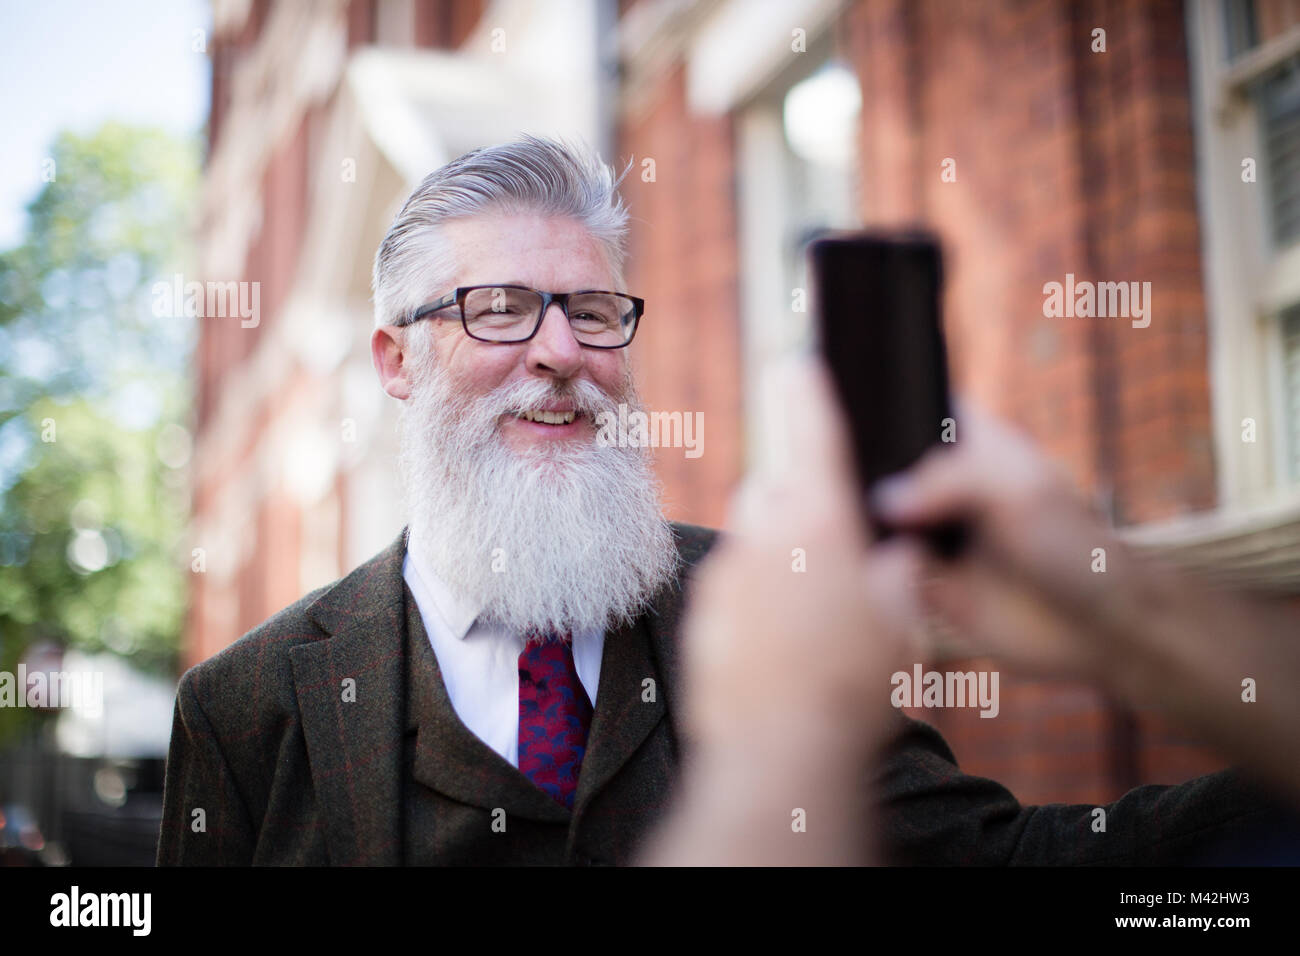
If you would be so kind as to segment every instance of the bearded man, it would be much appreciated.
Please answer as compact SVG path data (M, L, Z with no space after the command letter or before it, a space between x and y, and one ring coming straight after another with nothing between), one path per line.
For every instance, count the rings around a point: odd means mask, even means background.
M627 358L644 306L622 281L627 216L609 168L581 149L530 137L463 156L425 178L398 213L375 258L372 358L384 391L405 404L400 460L409 524L388 550L287 608L181 678L167 769L159 864L581 864L630 862L664 811L691 742L681 728L680 627L684 587L715 533L665 521L645 449L599 441L597 421L623 403L640 410ZM891 711L893 744L882 763L860 767L864 791L874 779L882 809L871 817L886 860L913 863L1180 862L1243 820L1235 778L1216 774L1176 788L1139 787L1109 809L1110 830L1097 836L1090 806L1021 807L1005 787L960 773L937 731ZM709 316L657 317L658 321L709 321Z

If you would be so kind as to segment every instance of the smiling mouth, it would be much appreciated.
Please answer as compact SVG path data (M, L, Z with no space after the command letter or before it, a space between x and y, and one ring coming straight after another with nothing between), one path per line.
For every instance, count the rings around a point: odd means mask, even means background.
M576 416L574 411L554 411L527 409L516 413L517 418L536 423L550 425L565 425L570 424L574 421Z

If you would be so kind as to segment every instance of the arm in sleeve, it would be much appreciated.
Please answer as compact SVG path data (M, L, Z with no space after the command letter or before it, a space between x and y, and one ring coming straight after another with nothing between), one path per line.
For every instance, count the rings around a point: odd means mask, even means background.
M1022 806L1007 789L993 780L962 774L944 738L931 726L905 717L906 725L887 753L876 782L884 849L888 862L915 865L1175 865L1204 862L1231 841L1255 838L1261 828L1282 817L1278 806L1233 770L1210 774L1176 786L1140 785L1110 805L1103 805L1105 830L1098 829L1098 807L1083 805Z

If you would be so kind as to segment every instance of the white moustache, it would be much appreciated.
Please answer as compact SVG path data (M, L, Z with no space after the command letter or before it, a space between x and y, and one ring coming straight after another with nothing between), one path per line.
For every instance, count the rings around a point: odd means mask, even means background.
M544 382L528 380L515 383L496 390L481 400L480 413L494 418L504 415L517 415L550 402L564 402L571 404L575 413L594 417L603 411L616 411L618 402L614 398L593 383L585 380L576 381L565 387L549 385Z

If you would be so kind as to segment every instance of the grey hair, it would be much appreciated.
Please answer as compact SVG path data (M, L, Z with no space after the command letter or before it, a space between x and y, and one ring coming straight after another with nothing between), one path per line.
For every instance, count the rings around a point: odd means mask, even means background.
M456 264L452 250L442 241L437 227L442 223L479 214L532 212L571 218L581 223L603 248L614 281L622 286L629 214L617 191L631 164L617 178L601 158L583 145L528 135L514 142L476 149L442 166L426 177L407 199L381 242L374 261L372 283L376 326L387 325L414 311L436 293L449 287Z

